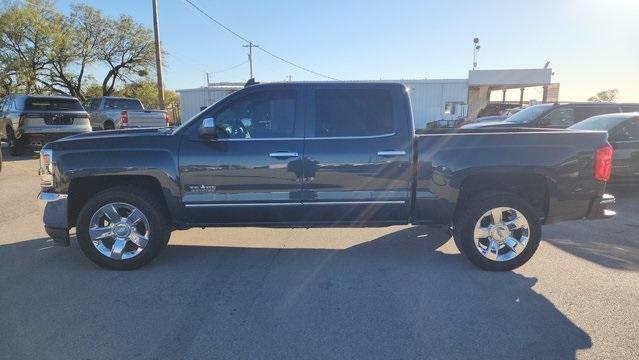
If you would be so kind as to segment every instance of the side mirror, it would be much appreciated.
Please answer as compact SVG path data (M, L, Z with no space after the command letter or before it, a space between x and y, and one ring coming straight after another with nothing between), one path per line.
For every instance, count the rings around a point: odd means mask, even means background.
M204 138L213 138L217 137L217 129L214 118L210 117L211 118L204 118L198 130L199 135Z

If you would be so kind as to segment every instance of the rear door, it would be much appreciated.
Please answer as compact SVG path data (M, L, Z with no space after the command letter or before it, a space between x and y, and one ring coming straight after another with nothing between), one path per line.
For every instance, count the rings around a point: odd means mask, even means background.
M411 164L412 118L404 87L400 85L336 85L326 84L317 86L309 95L310 112L305 134L305 155L300 165L304 183L303 190L304 221L314 224L346 224L405 223L408 217L411 177Z

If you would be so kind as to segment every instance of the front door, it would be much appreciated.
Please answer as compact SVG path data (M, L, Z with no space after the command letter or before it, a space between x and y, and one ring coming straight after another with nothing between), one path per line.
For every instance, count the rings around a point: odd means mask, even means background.
M269 224L294 221L301 216L301 199L302 175L296 169L303 156L303 121L299 104L299 92L293 89L278 91L243 91L241 95L230 98L209 110L185 133L180 152L180 170L183 202L190 221L203 224ZM221 131L214 139L202 138L197 131L203 118L212 118Z
M311 113L306 127L305 154L303 161L304 190L303 195L304 221L313 224L370 224L406 223L409 213L412 127L407 123L411 118L408 105L405 99L404 87L399 86L362 84L357 86L324 85L317 88L309 97Z

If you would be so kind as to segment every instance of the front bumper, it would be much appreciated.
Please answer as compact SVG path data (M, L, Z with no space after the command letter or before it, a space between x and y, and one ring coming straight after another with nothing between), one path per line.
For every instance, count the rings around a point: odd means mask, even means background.
M68 246L70 242L69 237L68 214L68 196L65 194L60 194L49 192L40 192L37 199L41 200L41 204L43 209L43 219L45 230L57 245Z
M614 217L616 214L616 212L608 208L614 204L616 200L614 196L610 194L603 194L602 196L592 201L587 217L589 219L605 219Z

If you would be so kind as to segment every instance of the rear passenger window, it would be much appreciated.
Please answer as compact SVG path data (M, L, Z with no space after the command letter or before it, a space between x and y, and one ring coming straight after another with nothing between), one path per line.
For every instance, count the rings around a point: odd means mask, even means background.
M393 109L391 93L387 90L375 89L358 89L350 90L335 89L331 90L317 90L315 98L316 102L315 136L322 137L371 136L393 133L395 125L393 117Z
M612 113L618 113L620 108L616 105L612 106L577 106L575 109L575 117L576 121L580 121L594 116Z
M106 100L105 103L104 108L108 110L122 110L139 111L143 111L142 105L139 101L132 99L122 99L112 98Z

